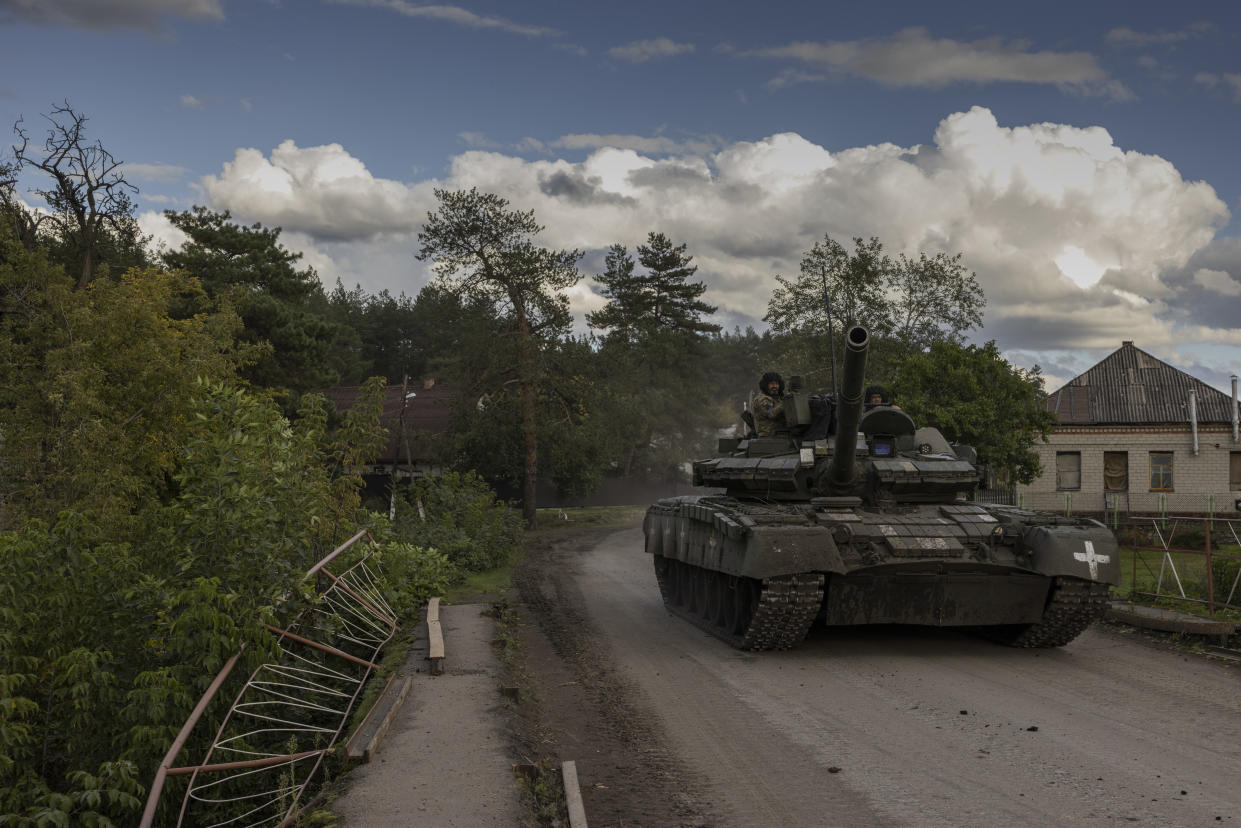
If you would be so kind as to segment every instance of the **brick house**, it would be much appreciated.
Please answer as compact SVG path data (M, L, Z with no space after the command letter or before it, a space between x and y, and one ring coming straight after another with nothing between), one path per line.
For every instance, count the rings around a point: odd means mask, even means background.
M1126 342L1117 350L1049 396L1045 404L1059 419L1047 443L1036 446L1044 473L1031 484L1016 486L1017 502L1025 507L1051 511L1145 513L1212 514L1241 512L1241 450L1237 422L1237 379L1234 375L1232 398Z

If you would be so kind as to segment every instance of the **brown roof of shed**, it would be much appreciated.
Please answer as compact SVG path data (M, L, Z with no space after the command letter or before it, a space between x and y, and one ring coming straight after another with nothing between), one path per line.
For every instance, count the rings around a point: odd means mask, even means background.
M1046 402L1047 409L1057 414L1060 424L1150 424L1187 423L1189 419L1189 390L1195 390L1198 423L1232 423L1232 402L1229 396L1125 341L1120 348L1049 396Z
M407 386L391 385L386 388L380 421L389 433L389 440L377 462L400 463L433 459L436 455L434 443L435 436L449 431L453 417L453 408L458 396L457 392L434 381L410 381ZM361 390L360 386L346 386L328 389L322 393L341 412L351 409L356 402ZM409 458L400 436L402 423L409 440Z

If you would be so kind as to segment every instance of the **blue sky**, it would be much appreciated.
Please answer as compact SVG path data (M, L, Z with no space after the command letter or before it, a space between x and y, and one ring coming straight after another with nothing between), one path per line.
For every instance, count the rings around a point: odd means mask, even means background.
M688 244L723 325L760 324L777 274L793 275L805 250L822 237L878 236L892 252L960 253L987 293L985 327L974 339L993 339L1017 365L1041 364L1053 389L1128 340L1224 389L1241 364L1241 164L1241 7L1234 3L846 4L699 2L421 4L402 0L253 0L0 0L0 124L40 128L41 116L64 99L90 118L88 130L127 165L147 231L176 244L159 212L201 204L284 229L283 241L306 256L325 281L416 294L428 275L413 257L419 223L434 206L433 188L478 186L537 212L549 246L582 248L584 273L598 272L608 244L639 244L652 229ZM579 313L599 303L586 279L570 296Z

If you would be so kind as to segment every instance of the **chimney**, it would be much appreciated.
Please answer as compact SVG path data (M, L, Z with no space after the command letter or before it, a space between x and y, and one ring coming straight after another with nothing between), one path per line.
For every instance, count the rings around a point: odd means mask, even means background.
M1196 389L1189 389L1189 410L1193 443L1193 455L1198 457L1199 451L1198 428L1196 405Z
M1231 376L1232 388L1232 438L1234 443L1238 442L1239 438L1238 382L1238 378L1235 374Z

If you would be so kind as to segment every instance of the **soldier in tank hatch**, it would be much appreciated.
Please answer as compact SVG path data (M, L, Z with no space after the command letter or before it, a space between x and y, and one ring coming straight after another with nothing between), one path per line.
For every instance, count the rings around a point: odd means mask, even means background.
M784 428L786 423L783 407L784 381L780 374L775 372L766 372L762 377L759 383L760 394L754 399L753 414L755 431L758 437L772 436L778 428Z
M892 403L889 395L886 389L880 385L871 385L866 388L864 396L865 410L868 411L879 406L886 406L899 410L899 406Z

